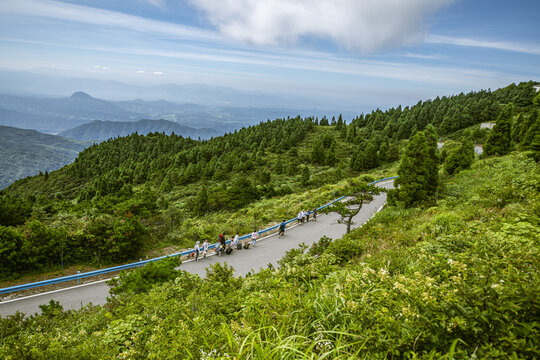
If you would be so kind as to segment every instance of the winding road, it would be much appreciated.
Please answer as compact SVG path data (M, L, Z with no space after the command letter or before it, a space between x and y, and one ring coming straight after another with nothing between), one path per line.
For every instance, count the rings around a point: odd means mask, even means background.
M275 233L257 241L256 246L245 250L236 250L230 255L210 256L197 262L193 261L187 261L181 264L179 268L204 277L206 273L206 268L218 262L225 262L234 268L236 275L244 275L251 271L256 271L261 268L265 268L270 264L277 266L277 261L283 257L287 251L297 247L302 243L309 245L317 241L324 235L334 239L340 238L346 233L346 225L338 223L339 215L335 213L326 215L320 214L315 222L311 221L302 225L295 225L287 229L284 237L279 237ZM72 287L10 300L0 301L0 316L12 315L18 311L28 314L40 313L39 305L47 304L52 300L58 301L66 309L78 309L90 303L94 305L102 305L106 303L106 299L109 294L109 288L103 280ZM367 221L384 206L386 199L386 193L381 193L368 204L364 205L359 213L354 219L354 227L359 227ZM388 189L393 187L393 180L389 180L376 185Z

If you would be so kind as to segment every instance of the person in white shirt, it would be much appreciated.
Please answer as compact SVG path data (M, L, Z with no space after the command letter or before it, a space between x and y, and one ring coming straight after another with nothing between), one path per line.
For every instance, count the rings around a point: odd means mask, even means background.
M256 241L258 238L259 234L257 230L255 228L254 231L251 235L252 245L255 246Z
M195 260L198 261L200 250L199 241L196 241L195 248L194 246L195 256Z
M209 244L207 240L205 239L202 245L203 245L203 257L206 257L208 252L209 246Z
M303 217L302 215L302 211L300 211L297 216L297 220L299 225L303 224L302 223L302 219Z

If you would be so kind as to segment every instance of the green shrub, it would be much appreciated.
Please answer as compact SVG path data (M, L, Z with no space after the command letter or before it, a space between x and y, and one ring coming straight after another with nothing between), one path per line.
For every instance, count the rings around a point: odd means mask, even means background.
M174 269L182 263L179 257L169 257L162 260L148 263L145 265L130 272L122 271L118 277L114 278L107 282L108 285L112 286L110 292L113 296L117 296L135 294L149 291L154 285L172 280L176 278L179 275L180 271Z
M338 239L329 244L325 252L334 255L337 259L339 263L345 263L349 261L354 258L361 256L363 253L364 246L360 240L355 238L352 236L345 235L342 239Z

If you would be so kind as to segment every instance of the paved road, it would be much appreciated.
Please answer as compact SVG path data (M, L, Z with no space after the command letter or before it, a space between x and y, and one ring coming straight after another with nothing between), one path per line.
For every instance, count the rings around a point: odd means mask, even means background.
M292 227L287 229L284 237L272 235L258 241L255 247L251 247L246 250L236 250L231 255L213 256L202 259L198 262L188 261L181 264L180 268L203 277L206 273L206 268L218 262L226 262L234 268L237 275L244 275L251 271L256 271L260 268L266 268L270 263L277 267L277 260L281 259L287 251L296 247L302 243L309 245L318 240L324 235L335 239L340 238L346 233L346 225L337 223L339 216L334 213L328 215L320 214L317 218L317 222L311 221L302 225ZM48 304L50 300L58 301L66 309L77 309L87 304L102 305L106 303L106 299L109 293L109 287L103 281L86 284L16 299L3 301L0 302L0 315L5 316L13 314L18 311L28 314L40 313L39 305ZM363 206L362 210L354 219L355 227L360 226L372 217L385 204L387 194L383 193L374 198L372 202ZM393 185L393 180L378 185L390 189Z

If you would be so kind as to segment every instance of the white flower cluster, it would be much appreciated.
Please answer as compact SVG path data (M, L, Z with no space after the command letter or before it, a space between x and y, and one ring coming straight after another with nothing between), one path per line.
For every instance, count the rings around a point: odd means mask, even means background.
M218 355L218 353L216 349L214 349L207 353L202 349L200 349L201 356L200 359L203 360L210 360L215 359Z
M317 327L318 330L317 335L314 341L315 341L315 350L318 352L328 351L333 349L334 347L333 343L329 340L324 338L323 334L324 330L319 324Z

